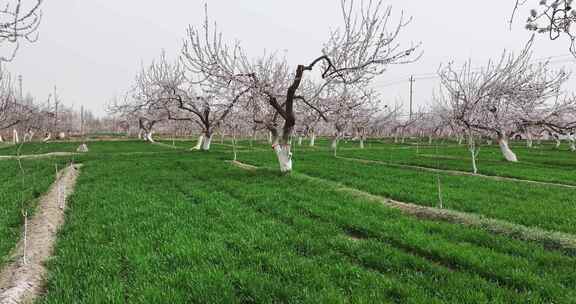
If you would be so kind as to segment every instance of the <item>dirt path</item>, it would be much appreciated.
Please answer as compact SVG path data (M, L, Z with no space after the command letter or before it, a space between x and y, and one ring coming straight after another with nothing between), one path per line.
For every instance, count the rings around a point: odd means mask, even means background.
M0 156L0 160L11 160L20 158L21 159L32 159L45 158L61 156L69 156L78 155L78 153L68 152L51 152L53 153L40 154L22 155L18 156L14 155L10 155Z
M64 215L66 204L66 200L73 191L79 171L79 165L67 167L60 172L58 178L47 193L41 197L34 215L28 222L26 233L27 237L26 244L26 254L24 258L24 237L18 243L12 258L13 262L6 265L0 272L0 304L30 303L39 295L42 289L46 272L44 264L52 254L57 231L64 222Z
M322 184L336 188L337 191L341 191L366 200L382 204L388 207L401 210L402 212L411 216L431 220L442 221L486 230L492 233L502 235L516 239L527 241L531 241L539 243L550 249L558 249L570 255L576 255L576 235L554 231L550 231L542 229L520 225L501 220L489 218L481 215L431 207L402 202L375 195L358 189L346 186L340 183L320 178L314 177L301 173L291 173L296 177L315 181ZM234 165L246 170L257 170L257 167L236 161L237 162L230 162Z
M356 158L340 157L336 157L344 160L359 162L369 164L378 164L395 167L425 171L429 172L442 173L453 175L466 176L472 176L495 180L500 181L507 181L527 183L548 186L562 187L565 188L576 189L575 185L564 184L538 181L515 178L480 174L476 174L469 172L454 170L439 169L419 166L394 163L382 161L370 160Z

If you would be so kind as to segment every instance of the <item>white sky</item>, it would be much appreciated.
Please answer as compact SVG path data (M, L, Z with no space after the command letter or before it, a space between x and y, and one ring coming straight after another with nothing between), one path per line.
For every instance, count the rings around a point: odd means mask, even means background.
M60 97L66 104L83 105L98 114L104 114L104 104L114 96L123 94L131 84L141 63L147 63L159 55L164 48L170 57L178 55L188 24L198 25L202 22L204 0L172 0L154 1L132 0L45 0L39 41L33 44L24 44L13 62L6 66L15 74L23 74L24 90L32 93L38 102L46 100L54 85L58 85ZM476 67L484 64L489 58L499 56L504 49L520 50L531 34L522 27L528 13L528 8L521 10L512 31L508 29L507 22L515 0L387 0L394 8L395 16L399 16L401 10L415 18L401 36L401 42L423 42L424 56L419 62L402 66L393 66L374 84L381 91L385 104L408 99L408 79L411 74L417 75L435 73L441 63L452 61L460 64L470 57ZM318 56L330 28L341 26L339 0L208 0L210 14L229 40L238 39L251 55L258 56L264 51L286 51L288 59L292 64L307 63ZM559 68L564 65L569 68L576 62L569 54L567 40L550 41L544 36L537 38L534 58L563 55L554 66ZM415 107L430 102L432 90L438 86L437 79L418 79L415 85Z

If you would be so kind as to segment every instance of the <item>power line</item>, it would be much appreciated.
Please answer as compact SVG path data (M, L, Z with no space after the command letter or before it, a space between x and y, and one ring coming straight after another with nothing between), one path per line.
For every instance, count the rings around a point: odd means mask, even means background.
M576 58L574 58L572 54L565 54L563 55L558 55L546 57L539 58L532 61L532 63L542 63L547 61L551 64L555 64L571 62L576 62ZM436 72L432 73L428 73L414 74L409 78L416 80L429 80L436 79L440 78ZM376 86L379 88L383 88L398 85L407 82L404 80L396 80L398 81L389 82L382 84L378 84L378 81L374 82L374 86ZM565 59L553 61L549 59L557 58L566 57L569 56L572 58L567 58ZM470 71L478 71L483 69L483 67L479 67L475 68L471 68ZM462 69L455 71L458 72L462 71Z

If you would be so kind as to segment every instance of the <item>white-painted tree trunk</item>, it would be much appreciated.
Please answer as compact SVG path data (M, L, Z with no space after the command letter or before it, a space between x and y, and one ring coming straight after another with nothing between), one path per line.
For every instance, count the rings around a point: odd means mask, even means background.
M138 139L141 140L145 140L144 135L143 137L143 132L144 132L141 128L138 133Z
M332 150L336 150L337 148L338 143L338 139L336 136L334 139L333 137L331 144L331 148Z
M236 162L237 160L237 156L236 139L236 127L234 127L232 132L232 136L233 154L233 161Z
M360 140L360 149L364 149L365 147L364 142L364 138L361 137Z
M473 173L476 174L478 173L477 163L476 156L477 158L477 153L475 148L471 148L470 150L471 154L472 164L473 169Z
M47 141L51 140L51 133L49 132L43 140L43 142L49 142Z
M202 134L199 136L196 146L192 149L196 150L200 150L202 148L204 139L204 134Z
M18 144L20 142L18 133L17 129L13 129L13 142L14 144Z
M432 145L433 141L432 136L429 136L428 139L428 144L431 145Z
M478 173L477 162L478 151L475 140L473 136L472 132L469 132L468 139L468 147L471 154L473 173L476 174Z
M292 154L290 150L290 145L273 144L273 148L277 156L279 163L281 172L284 173L288 173L292 171Z
M463 140L463 136L458 136L458 145L462 145Z
M89 151L88 146L84 143L82 144L77 148L77 152L84 153L90 152Z
M3 143L4 141L3 137L2 136L1 134L0 137L0 143Z
M34 138L35 132L33 131L29 131L28 133L27 131L28 138L28 142L32 142L33 138Z
M556 136L555 141L556 142L555 147L557 149L559 149L561 145L561 140L557 137Z
M268 134L268 143L271 144L272 144L273 140L272 142L273 139L272 132L269 131Z
M529 132L527 132L526 135L526 140L527 138L526 144L527 142L527 148L532 148L533 146L533 141L532 134Z
M569 143L570 151L575 152L576 152L576 134L574 133L570 134L569 133L568 139Z
M302 144L302 140L303 140L302 136L299 136L298 139L298 145L301 146Z
M312 132L310 141L309 146L314 147L312 146L316 146L315 145L316 134L313 132Z
M202 147L201 147L203 151L209 151L210 149L212 137L212 135L208 136L204 136L202 143Z
M517 157L515 153L509 148L508 139L503 137L499 137L498 139L498 143L501 151L505 159L510 162L518 162Z
M155 142L152 136L153 136L153 131L148 131L150 132L146 132L145 136L146 140L147 141L151 143L154 143Z

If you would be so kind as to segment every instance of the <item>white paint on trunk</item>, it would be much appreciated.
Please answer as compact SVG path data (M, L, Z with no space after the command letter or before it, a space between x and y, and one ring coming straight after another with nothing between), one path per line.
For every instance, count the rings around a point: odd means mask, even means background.
M273 138L272 133L270 130L268 133L268 143L272 144L273 140L272 142Z
M18 144L20 142L18 133L17 129L13 129L13 142L14 144Z
M331 148L332 150L336 150L337 148L338 142L338 138L333 138L332 142L331 143Z
M508 141L507 139L503 137L499 137L498 139L498 143L501 151L505 159L510 162L518 162L517 157L515 153L509 148Z
M0 143L3 143L4 141L3 137L2 136L1 134L0 137Z
M210 149L212 137L212 135L210 136L204 136L202 143L202 147L201 147L203 151L209 151Z
M555 146L556 149L559 149L561 145L561 141L560 139L556 137L555 140L556 143Z
M312 132L309 146L315 146L315 143L316 135L317 134L313 133Z
M570 134L569 133L568 138L569 142L570 150L574 152L576 151L576 134L574 133Z
M273 144L273 148L277 156L279 163L281 172L283 173L287 173L292 171L292 154L290 150L290 145Z
M365 145L364 147L364 140L362 137L360 140L360 149L364 149Z
M299 136L298 139L298 145L302 146L300 145L302 145L302 140L303 140L302 136Z
M51 133L49 132L43 140L43 142L49 142L47 141L51 140Z
M472 161L473 173L475 174L479 173L478 172L476 157L476 153L475 149L470 149Z
M198 139L197 142L196 146L192 149L199 150L203 147L202 146L204 138L204 134L201 134Z
M155 142L152 136L153 135L153 131L148 131L150 132L146 132L146 140L151 143L154 143Z
M89 151L88 146L84 143L82 144L77 148L77 152L84 153L90 152Z

